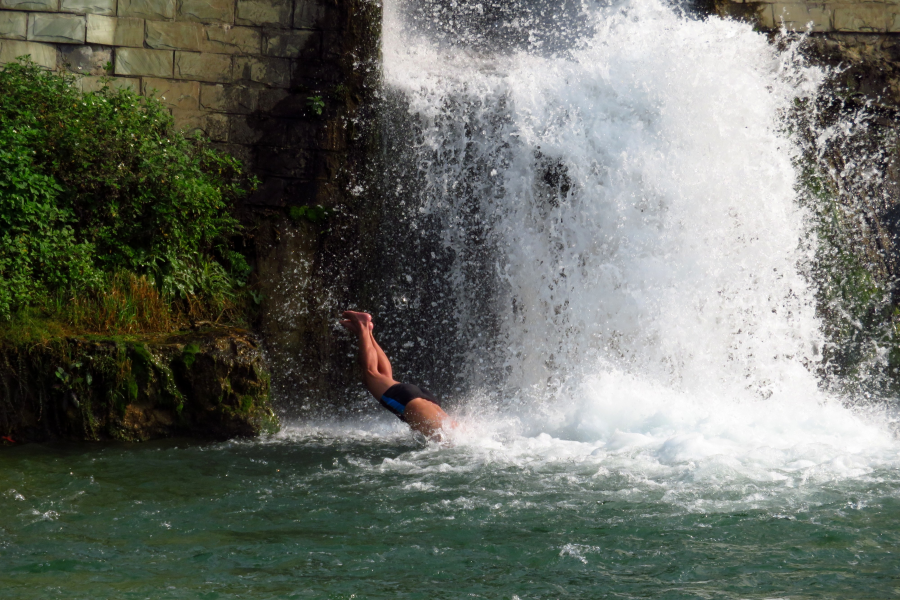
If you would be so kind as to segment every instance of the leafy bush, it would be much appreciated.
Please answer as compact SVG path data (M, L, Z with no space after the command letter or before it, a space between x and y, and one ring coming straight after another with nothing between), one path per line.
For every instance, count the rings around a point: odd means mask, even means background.
M49 289L66 287L71 280L87 285L98 282L98 274L90 259L93 249L91 244L77 241L72 225L75 221L72 210L58 202L62 189L54 178L41 173L36 167L31 153L16 143L6 128L0 130L0 316L8 316L12 309L27 303Z
M176 322L185 317L217 317L242 305L249 266L236 247L242 230L232 211L235 201L255 185L235 158L215 151L202 138L189 139L174 129L172 117L160 102L107 86L97 92L79 93L73 76L49 73L29 61L7 64L0 71L0 321L28 306L54 310L65 317L67 305L87 306L114 288L131 289L130 277L143 278L153 286ZM167 319L149 319L158 325Z

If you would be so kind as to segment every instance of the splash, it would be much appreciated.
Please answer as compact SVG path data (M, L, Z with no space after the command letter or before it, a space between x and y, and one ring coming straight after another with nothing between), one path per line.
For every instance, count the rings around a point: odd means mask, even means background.
M469 383L462 410L520 433L595 443L599 452L634 452L662 465L727 455L746 467L764 454L764 470L792 464L854 464L845 475L896 454L895 442L876 417L866 417L822 392L815 374L823 342L810 285L801 268L811 260L808 217L796 202L795 144L786 131L785 119L794 101L817 95L824 73L799 61L792 49L778 50L746 24L716 18L694 19L656 0L568 7L564 22L541 30L534 19L547 13L523 4L522 23L513 14L495 15L475 27L458 16L472 16L480 5L426 4L433 11L392 0L385 3L384 70L385 88L406 119L403 128L393 124L386 134L405 167L392 171L396 197L409 223L429 231L447 267L431 275L443 281L439 302L424 296L416 301L452 322L460 350L451 360ZM520 33L502 44L484 33L510 30Z

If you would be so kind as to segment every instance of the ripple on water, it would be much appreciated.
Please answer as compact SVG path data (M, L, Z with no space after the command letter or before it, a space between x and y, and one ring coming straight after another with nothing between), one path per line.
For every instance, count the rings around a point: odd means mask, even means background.
M368 422L287 426L281 434L264 440L206 444L181 441L100 447L56 445L13 448L0 455L0 577L12 598L149 596L154 598L321 597L456 597L469 594L529 598L604 594L743 597L799 594L826 583L835 594L887 593L900 538L891 523L900 515L900 485L895 468L871 467L865 477L847 477L845 468L832 470L829 477L761 477L738 461L702 459L663 465L640 444L631 450L606 448L603 443L567 440L545 434L530 436L470 420L450 444L424 444L381 418Z

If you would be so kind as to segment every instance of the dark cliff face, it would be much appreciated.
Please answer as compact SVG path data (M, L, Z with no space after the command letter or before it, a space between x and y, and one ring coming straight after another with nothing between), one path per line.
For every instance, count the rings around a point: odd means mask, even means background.
M269 379L258 342L250 332L234 328L218 328L196 332L104 338L100 336L57 338L44 342L0 342L0 435L6 444L57 439L141 441L178 435L220 439L278 431L278 421L269 403Z
M774 44L782 45L800 39L799 53L810 64L825 68L826 80L816 101L798 104L790 125L803 152L798 161L798 198L811 212L817 243L810 274L817 291L818 308L827 342L823 350L822 382L843 394L867 402L880 398L893 398L900 387L900 275L900 65L900 38L899 34L827 31L805 34L771 34Z
M811 64L826 67L829 75L817 104L812 124L819 132L831 127L838 128L830 145L819 144L817 148L824 166L835 174L836 186L843 194L854 194L873 232L873 241L879 248L874 253L893 276L900 275L900 250L898 245L900 198L900 154L897 142L900 137L900 34L830 32L810 34L802 43L801 53ZM873 172L864 175L865 168Z
M369 183L378 170L379 152L378 131L375 122L380 71L381 6L364 0L342 0L330 5L331 17L323 54L317 65L307 65L310 74L306 84L322 97L321 114L310 114L306 92L288 96L261 115L260 126L267 128L265 136L283 136L286 124L293 127L292 145L277 156L260 156L256 168L263 182L258 192L245 205L245 219L253 231L256 272L261 301L259 329L265 343L273 375L273 397L280 413L293 416L324 401L334 407L344 402L349 391L359 387L353 371L352 341L335 326L342 307L368 308L367 272L378 268L378 257L372 252L382 217L380 194ZM303 162L304 170L274 176L276 169Z
M862 33L844 33L832 32L810 35L806 43L806 54L812 61L832 67L840 71L836 76L833 83L844 97L860 102L873 104L875 108L890 111L900 110L900 34Z

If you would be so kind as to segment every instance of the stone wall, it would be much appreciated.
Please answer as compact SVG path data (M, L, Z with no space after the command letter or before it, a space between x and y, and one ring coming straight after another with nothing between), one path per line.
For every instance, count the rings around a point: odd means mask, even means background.
M346 78L345 38L354 13L351 2L323 0L0 0L0 64L24 55L49 69L70 71L82 75L78 83L85 92L96 89L110 76L112 85L129 87L139 93L160 98L171 110L179 128L202 131L224 150L237 156L264 180L255 202L270 206L284 206L297 192L315 199L317 186L309 183L333 177L333 153L343 148L314 104L321 98L326 112L336 89Z
M205 133L219 148L239 158L260 180L259 188L241 207L256 268L256 290L262 303L258 328L266 343L273 371L273 387L282 407L296 399L336 399L350 374L347 341L335 338L332 329L337 307L352 303L354 274L361 268L359 244L377 213L369 196L358 193L353 174L365 172L372 137L362 124L378 72L377 58L380 41L380 6L376 0L0 0L0 64L24 55L51 70L67 70L80 75L77 85L89 92L107 83L159 98L170 108L178 128Z
M716 3L720 13L736 16L744 16L754 18L762 29L776 29L783 25L790 30L806 31L808 27L813 32L880 33L889 33L900 32L900 2L893 0L825 2L784 1L745 2L729 0L722 0Z
M864 104L873 104L894 112L900 105L900 0L821 2L787 1L766 1L712 0L712 11L721 16L735 17L752 21L762 30L774 33L783 28L788 31L808 32L809 36L801 51L814 63L840 68L835 72L837 79L832 82L841 97Z

